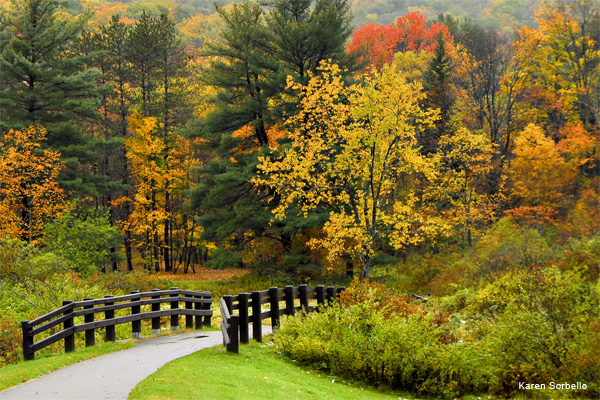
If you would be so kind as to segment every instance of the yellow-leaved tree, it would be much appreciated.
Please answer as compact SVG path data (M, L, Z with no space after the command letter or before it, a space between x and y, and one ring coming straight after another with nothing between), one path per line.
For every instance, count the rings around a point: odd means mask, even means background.
M421 208L422 200L419 193L424 181L433 177L436 172L433 161L426 158L418 151L416 134L436 120L437 112L423 110L419 104L423 97L422 86L418 83L410 83L392 66L364 76L363 84L348 86L341 78L341 70L335 65L322 64L319 76L312 77L306 87L287 79L290 86L302 93L299 113L286 122L290 143L281 147L270 157L262 157L258 167L260 174L253 181L258 185L264 185L272 190L280 205L274 209L275 218L284 219L288 210L297 209L306 214L312 210L325 207L331 210L324 228L325 236L310 240L311 246L323 246L332 259L346 254L360 258L364 277L369 278L371 260L378 243L386 242L396 249L419 242L426 236L438 231L443 223L433 214Z
M475 231L481 231L488 222L494 218L494 212L500 195L489 195L486 190L488 177L493 167L493 147L485 133L481 131L472 132L461 126L454 133L442 136L439 141L439 151L434 155L439 173L435 178L434 184L427 190L425 196L433 202L437 203L440 213L449 224L460 231L467 245L471 247Z
M139 246L143 255L149 253L151 266L153 264L157 273L160 269L159 251L160 247L159 238L159 227L167 217L164 208L160 206L167 177L167 167L163 157L165 145L162 139L154 135L153 131L160 128L156 118L152 117L142 118L140 114L136 112L129 119L129 124L133 135L126 140L127 156L131 163L131 167L135 180L136 192L133 200L134 210L125 229L129 229L140 238Z

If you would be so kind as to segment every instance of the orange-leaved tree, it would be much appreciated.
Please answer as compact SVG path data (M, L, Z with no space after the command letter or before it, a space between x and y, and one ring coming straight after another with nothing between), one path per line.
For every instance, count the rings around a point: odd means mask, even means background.
M62 208L65 195L64 191L60 186L57 179L64 165L60 158L60 152L44 150L40 147L48 134L42 126L31 126L24 131L10 130L0 138L0 229L12 236L18 237L28 241L35 239L46 221L59 213Z
M519 32L519 46L532 50L516 54L521 60L521 69L531 77L527 82L528 93L526 107L536 111L529 120L555 132L567 123L581 122L587 131L599 131L600 111L600 67L600 46L597 28L600 22L600 13L594 1L584 0L557 6L545 2L536 14L535 20L539 24L539 28L523 27Z
M507 169L508 179L508 189L511 202L517 208L512 210L512 214L519 217L524 217L523 213L535 213L538 218L544 216L550 220L557 216L560 211L564 211L569 205L569 201L572 196L577 174L576 166L566 161L561 155L554 141L546 135L542 128L530 123L517 137L514 142L514 158Z
M453 39L446 25L441 23L428 24L426 16L418 12L412 12L398 18L395 23L381 25L373 23L367 24L354 31L351 42L347 48L347 53L358 55L358 61L367 63L377 68L391 64L395 53L411 51L417 53L424 51L428 53L433 53L436 47L436 38L441 35L447 47L446 52L451 54L453 46Z

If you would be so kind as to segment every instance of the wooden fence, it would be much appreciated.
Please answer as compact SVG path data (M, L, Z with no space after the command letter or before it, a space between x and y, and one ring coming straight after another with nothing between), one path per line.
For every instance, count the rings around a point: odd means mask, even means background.
M255 340L262 341L262 320L270 318L274 330L279 324L280 315L294 315L296 311L311 312L317 310L319 306L324 306L332 303L345 288L341 287L336 288L332 287L317 286L313 288L306 285L301 285L297 287L287 286L283 289L274 287L264 291L255 291L250 294L246 293L241 293L235 296L223 296L221 300L221 311L223 319L221 326L223 334L223 342L229 352L239 352L239 343L249 343L249 323L252 323L252 333ZM317 299L317 307L311 307L308 302L313 299ZM267 311L262 311L262 304L269 304L271 308ZM285 302L284 306L280 308L280 302ZM238 315L234 315L234 310L238 310Z
M210 326L210 321L213 313L211 309L212 299L212 294L208 292L181 290L177 288L161 291L155 288L150 292L143 292L135 291L128 295L115 297L110 295L100 299L87 298L80 302L63 301L63 306L43 316L31 321L22 321L23 341L23 352L25 360L33 360L36 352L64 338L65 351L70 352L75 350L75 332L85 332L85 338L86 346L91 346L95 344L95 329L105 327L105 341L115 341L115 325L132 322L132 338L137 339L141 338L141 321L145 319L152 319L152 334L160 334L161 324L160 317L170 316L171 330L178 330L180 315L186 315L186 327L199 329L203 326ZM130 309L129 315L115 317L115 310ZM50 330L50 335L35 343L35 336ZM150 305L151 311L141 312L141 306ZM104 313L104 319L95 321L95 316L99 313ZM84 322L80 324L75 324L75 318L83 316ZM161 310L162 303L169 303L171 308ZM54 332L59 324L63 325L61 330ZM178 307L180 302L186 303L183 308Z

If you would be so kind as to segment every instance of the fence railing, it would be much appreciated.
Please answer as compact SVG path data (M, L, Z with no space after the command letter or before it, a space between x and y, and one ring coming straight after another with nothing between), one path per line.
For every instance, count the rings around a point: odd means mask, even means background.
M87 347L95 344L95 330L99 328L105 328L105 341L116 341L115 326L131 322L133 339L141 339L141 320L152 319L152 334L160 334L161 328L161 317L170 316L171 331L179 330L179 315L186 315L186 327L199 329L203 326L210 326L211 318L213 314L211 309L212 299L212 294L208 292L181 290L175 287L169 290L162 290L154 289L150 292L143 292L135 291L128 295L115 297L110 295L100 299L87 298L80 302L63 301L63 306L32 321L22 321L23 341L23 352L25 360L33 360L36 352L64 338L65 351L70 352L75 350L75 333L85 332L85 342ZM49 336L36 342L34 336L50 330ZM130 309L128 315L115 317L115 310ZM95 321L95 314L103 313L104 319ZM75 318L83 316L83 323L75 324ZM150 305L151 311L142 312L141 307ZM161 309L162 303L169 303L170 309ZM62 329L56 331L56 327L62 324ZM181 302L185 303L183 309L179 306Z
M279 324L280 315L293 315L298 311L311 312L317 310L319 306L324 306L332 303L346 287L327 287L321 286L309 287L305 284L298 287L287 286L283 288L273 288L263 291L255 291L250 294L246 293L241 293L235 296L223 296L221 300L221 311L223 319L221 326L223 334L223 341L228 351L238 352L239 343L249 343L249 324L252 323L252 335L255 340L262 341L262 320L270 318L274 330ZM267 311L262 311L262 305L269 304L271 308ZM317 300L317 308L310 305L310 300ZM238 310L238 315L234 315L234 310ZM286 302L282 308L280 302Z

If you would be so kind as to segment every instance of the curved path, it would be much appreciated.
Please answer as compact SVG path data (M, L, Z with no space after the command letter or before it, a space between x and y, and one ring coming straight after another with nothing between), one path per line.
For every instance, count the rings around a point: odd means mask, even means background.
M15 387L0 392L0 400L60 399L65 400L94 399L94 400L111 399L126 400L130 392L138 383L156 371L168 362L205 348L223 344L222 333L218 331L197 331L187 333L168 335L139 341L135 347L129 349L107 354L71 365ZM263 334L270 333L270 327L263 326Z

